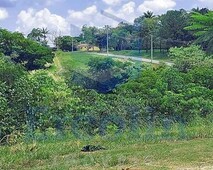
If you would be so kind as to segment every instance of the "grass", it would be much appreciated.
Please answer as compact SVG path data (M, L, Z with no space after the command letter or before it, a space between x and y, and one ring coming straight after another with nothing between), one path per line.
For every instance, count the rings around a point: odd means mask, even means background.
M15 169L19 170L30 169L34 170L43 169L52 169L69 170L67 169L78 170L83 169L88 170L113 169L111 170L130 168L130 170L159 170L180 169L206 167L213 168L213 139L198 139L186 141L181 141L150 143L146 143L130 138L125 141L119 139L111 140L106 138L94 137L93 139L87 140L79 140L72 138L68 138L60 141L44 142L31 143L27 144L22 143L11 146L6 146L0 147L0 169L4 170ZM106 150L90 153L81 153L81 148L88 144L99 144L108 148Z
M84 71L88 69L88 67L87 65L91 58L96 57L101 57L101 58L105 57L97 54L85 52L67 52L57 51L54 59L54 63L48 70L49 75L53 77L54 79L59 81L63 81L63 73L67 71L68 70L84 70ZM116 60L124 61L125 62L129 60L123 59L119 59L113 58ZM139 65L142 63L140 62L135 61L134 63L137 65Z
M65 170L71 169L72 170L96 170L105 169L120 170L124 169L135 170L163 170L192 169L213 169L213 138L211 138L213 134L213 127L211 122L207 123L197 119L195 123L185 129L186 136L189 136L188 140L178 140L179 134L176 132L182 133L182 129L175 126L172 130L172 139L166 140L147 141L137 136L137 134L127 134L125 133L119 136L112 134L105 137L95 136L93 138L77 139L70 135L65 136L60 139L56 138L50 138L44 141L30 142L27 143L23 142L10 146L0 146L0 169L5 170L18 169L23 170L27 169L38 170L44 169ZM70 53L66 52L57 52L54 61L54 66L49 69L49 73L59 80L61 77L59 73L71 68L75 70L82 69L87 69L87 64L90 58L99 56L98 55L81 52ZM89 144L105 146L107 150L90 153L83 153L80 151L82 147ZM155 129L154 131L156 135L163 133L162 129ZM143 132L148 131L145 128Z
M141 57L149 59L151 58L150 51L148 51L148 53L144 50L143 49L141 53L138 52L138 50L123 50L121 51L110 51L111 54L119 55L132 56L137 57ZM160 52L159 50L155 50L154 52L153 59L163 61L170 61L172 60L168 58L168 53L166 52Z
M48 70L49 75L51 75L55 80L59 81L63 81L63 74L68 70L79 70L79 67L82 71L83 70L87 69L87 64L92 57L97 57L96 55L92 55L84 52L76 52L70 53L72 52L67 52L57 51L54 59L54 63Z
M86 66L90 59L90 58L95 57L91 55L84 52L72 52L74 53L68 52L61 52L61 51L56 53L56 57L59 61L62 68L66 70L67 69L71 69L76 70L80 68L82 69L86 69L88 67Z
M102 137L98 135L94 136L83 136L83 138L79 139L75 137L69 132L64 132L64 135L57 133L51 129L46 133L46 139L42 138L42 134L38 132L36 134L38 142L27 139L21 141L28 141L26 142L20 142L14 145L0 146L0 169L5 170L9 170L14 169L19 170L44 170L48 169L61 170L96 170L105 169L120 170L124 169L135 170L156 170L199 169L203 168L204 169L209 170L213 169L213 127L211 121L207 120L199 120L184 127L184 131L185 137L181 138L183 132L175 123L172 127L167 138L157 138L168 132L157 126L151 134L147 130L147 128L139 130L135 132L130 132L126 131L121 134L109 133L105 136ZM94 145L100 145L106 148L106 150L84 153L80 151L82 147L89 144ZM152 136L145 139L145 135L158 135L156 137Z

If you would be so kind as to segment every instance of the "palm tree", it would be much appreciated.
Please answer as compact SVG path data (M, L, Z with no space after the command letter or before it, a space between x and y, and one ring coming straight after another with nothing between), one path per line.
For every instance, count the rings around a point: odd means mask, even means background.
M144 13L144 17L147 18L154 18L156 16L152 13L154 12L148 11Z
M213 52L213 11L209 11L209 12L203 15L203 14L197 12L193 12L191 16L192 20L191 23L192 24L184 29L188 30L193 31L195 36L199 37L198 38L196 41L197 43L201 45L209 52Z
M41 32L40 28L33 28L31 32L29 33L27 37L32 40L34 41L41 42Z
M47 28L43 28L42 27L41 32L43 39L43 41L46 41L47 35L49 34L49 30Z

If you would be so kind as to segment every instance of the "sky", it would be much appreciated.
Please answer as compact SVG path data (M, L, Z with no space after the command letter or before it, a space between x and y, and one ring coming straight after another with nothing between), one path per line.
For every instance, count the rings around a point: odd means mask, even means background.
M213 10L213 0L0 0L0 27L5 28L11 31L17 31L21 32L26 35L34 28L47 28L51 31L60 34L67 35L78 34L77 28L80 28L84 25L102 27L106 25L116 26L118 23L117 21L103 15L101 13L102 10L110 14L123 19L131 23L133 22L136 17L143 15L144 12L148 11L152 11L156 15L164 13L168 10L177 9L177 10L182 9L190 10L190 9L198 7L206 7Z

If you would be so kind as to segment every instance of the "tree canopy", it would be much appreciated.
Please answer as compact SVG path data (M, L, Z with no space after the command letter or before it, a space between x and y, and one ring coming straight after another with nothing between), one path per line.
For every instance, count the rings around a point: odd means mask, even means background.
M4 29L0 29L0 44L1 44L0 48L0 52L1 52L5 55L11 58L14 62L22 64L25 67L30 70L45 68L46 63L52 63L54 55L49 47L44 46L39 43L32 40L26 38L20 33L16 32L12 33Z

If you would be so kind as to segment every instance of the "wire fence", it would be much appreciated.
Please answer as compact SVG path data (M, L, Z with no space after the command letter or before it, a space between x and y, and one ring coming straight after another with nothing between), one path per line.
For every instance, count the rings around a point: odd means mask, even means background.
M67 136L71 136L80 139L88 139L93 137L97 135L99 136L113 138L125 136L138 140L146 142L156 142L164 140L182 140L200 137L213 137L213 127L212 125L213 121L205 119L195 120L196 123L192 122L186 122L183 118L179 117L160 117L151 115L142 117L136 112L130 113L128 121L123 116L113 115L106 115L98 117L98 118L92 115L82 115L74 116L71 118L56 118L54 124L54 128L45 127L47 128L39 131L36 127L37 122L35 122L36 118L35 119L36 112L40 112L40 109L32 109L33 113L32 112L28 114L28 126L27 130L25 134L25 138L27 141L34 140L42 141L49 140L55 140L67 138Z

